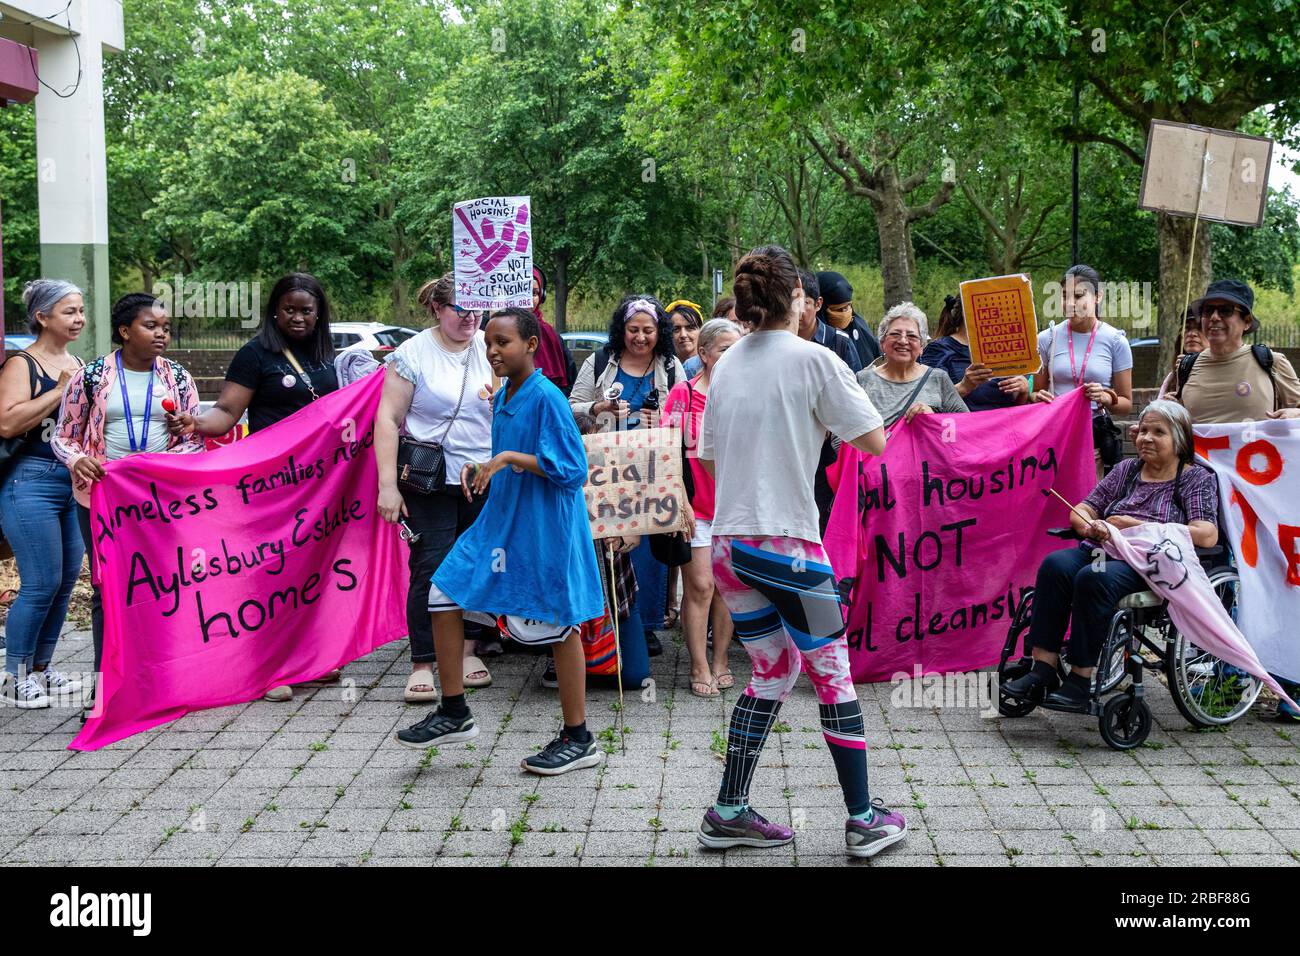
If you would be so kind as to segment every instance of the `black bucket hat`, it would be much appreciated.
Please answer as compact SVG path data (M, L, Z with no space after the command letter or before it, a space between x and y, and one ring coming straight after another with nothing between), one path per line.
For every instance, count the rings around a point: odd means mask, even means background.
M1189 306L1198 316L1201 312L1201 306L1208 301L1228 301L1240 306L1250 318L1250 324L1246 330L1247 334L1259 330L1259 321L1253 312L1254 293L1249 285L1239 280L1231 279L1224 279L1211 282L1204 295Z

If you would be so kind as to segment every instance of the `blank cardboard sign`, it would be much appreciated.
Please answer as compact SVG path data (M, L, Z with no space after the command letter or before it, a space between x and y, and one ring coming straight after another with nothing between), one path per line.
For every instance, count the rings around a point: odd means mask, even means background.
M1273 144L1270 139L1192 125L1153 120L1150 126L1140 195L1139 208L1219 222L1257 227L1262 224L1267 196L1267 184Z

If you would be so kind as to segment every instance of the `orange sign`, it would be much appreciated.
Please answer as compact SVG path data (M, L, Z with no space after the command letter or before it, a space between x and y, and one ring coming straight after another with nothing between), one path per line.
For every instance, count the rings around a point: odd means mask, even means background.
M1037 329L1035 312L1029 276L1018 274L960 282L960 294L972 361L989 366L999 376L1024 375L1035 373L1041 363L1037 349Z

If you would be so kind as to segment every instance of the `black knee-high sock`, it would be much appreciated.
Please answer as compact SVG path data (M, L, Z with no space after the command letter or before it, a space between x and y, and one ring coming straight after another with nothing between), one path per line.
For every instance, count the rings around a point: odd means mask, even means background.
M742 807L747 805L751 782L764 745L781 706L780 700L769 700L742 694L732 711L729 727L726 762L717 802L724 806Z
M835 704L819 704L819 713L824 735L834 762L849 816L865 813L870 809L864 723L859 701L854 699L849 701Z

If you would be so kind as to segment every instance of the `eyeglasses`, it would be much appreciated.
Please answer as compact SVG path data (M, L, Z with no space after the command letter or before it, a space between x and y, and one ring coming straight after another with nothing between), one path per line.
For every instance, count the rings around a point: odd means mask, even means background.
M884 336L886 340L898 342L906 342L909 344L919 344L921 340L919 335L915 333L891 331Z
M1218 315L1224 318L1229 318L1242 311L1240 307L1231 303L1223 303L1218 305L1206 304L1201 307L1201 318L1209 318Z
M452 309L460 319L467 317L478 319L482 314L480 310L471 310L462 308L454 304L448 304L448 307Z

